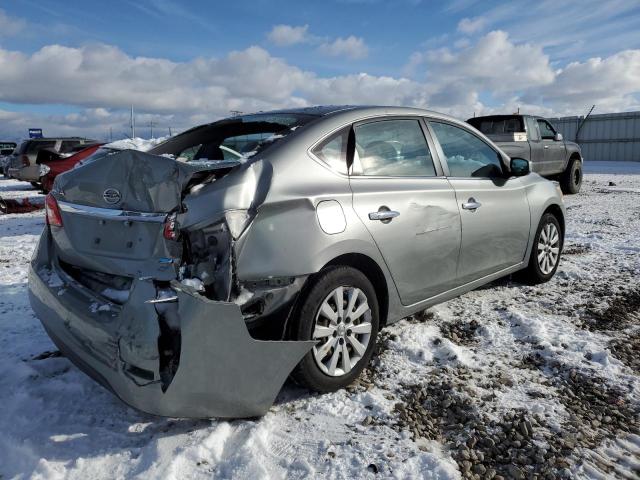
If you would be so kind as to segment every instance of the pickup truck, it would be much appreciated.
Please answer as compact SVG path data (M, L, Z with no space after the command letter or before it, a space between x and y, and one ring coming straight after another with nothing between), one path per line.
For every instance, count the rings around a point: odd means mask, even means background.
M580 190L582 179L582 156L580 146L573 142L565 141L560 133L556 131L549 121L541 117L516 114L518 115L495 115L470 118L467 122L488 137L502 150L512 158L523 158L530 161L531 170L545 177L559 180L563 193L574 194Z

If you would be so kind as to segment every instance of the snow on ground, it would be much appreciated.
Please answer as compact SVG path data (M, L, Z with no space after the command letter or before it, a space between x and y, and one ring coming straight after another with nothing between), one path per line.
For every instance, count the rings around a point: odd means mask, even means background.
M638 415L640 395L640 174L614 174L609 167L606 174L587 174L581 194L565 197L568 208L566 250L557 276L545 285L529 287L507 278L387 327L380 338L380 353L361 381L350 389L326 395L311 394L287 383L270 413L261 419L245 421L159 419L130 409L59 355L30 309L27 296L27 265L43 225L43 212L0 217L0 478L284 478L324 477L331 478L525 478L535 471L542 478L639 478L640 446ZM0 180L0 194L32 196L29 184Z

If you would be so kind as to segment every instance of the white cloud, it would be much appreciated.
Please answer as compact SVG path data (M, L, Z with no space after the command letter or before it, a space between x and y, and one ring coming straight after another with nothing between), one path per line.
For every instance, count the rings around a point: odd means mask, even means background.
M597 105L599 111L603 112L637 109L640 105L640 50L624 50L604 59L598 57L589 59L583 62L573 62L557 72L554 82L532 93L539 94L540 100L554 105L559 111L572 112L577 109L581 112L587 109L593 104Z
M619 111L640 107L640 50L627 50L605 57L570 63L561 68L555 67L539 45L514 42L504 31L494 31L454 48L429 49L411 54L405 76L373 75L365 72L328 77L304 70L255 46L217 58L198 57L181 63L164 58L134 57L111 45L88 45L78 48L50 45L30 54L0 49L0 102L19 104L62 104L78 110L66 115L39 115L6 111L0 112L0 136L23 135L30 126L43 126L48 134L63 135L78 134L103 138L111 128L116 136L128 131L128 106L135 104L139 127L144 133L150 119L160 128L178 130L227 116L230 110L253 111L318 104L382 104L426 107L465 118L477 114L520 110L549 115L578 114L596 102L599 111Z
M0 36L14 36L18 34L24 30L26 26L26 22L22 19L14 17L10 17L3 9L0 9Z
M331 42L327 42L320 45L319 50L323 54L331 56L344 56L353 59L360 59L365 58L368 54L368 47L362 38L351 35L346 38L338 38Z
M464 18L459 21L457 28L458 31L462 33L471 35L480 31L485 27L486 23L486 19L482 17L477 17L473 18Z
M511 92L551 83L555 77L548 58L539 46L528 44L516 44L510 41L508 34L502 31L493 31L482 37L476 43L458 51L452 51L447 48L428 51L423 58L430 78L437 82L448 85L455 83L461 83L471 89L498 92Z
M282 24L273 27L267 36L268 40L274 44L280 46L289 46L297 44L309 42L308 25L298 26L293 26Z

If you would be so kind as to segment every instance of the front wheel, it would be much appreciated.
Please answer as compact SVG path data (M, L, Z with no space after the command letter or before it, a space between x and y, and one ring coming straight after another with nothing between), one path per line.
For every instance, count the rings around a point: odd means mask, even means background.
M558 267L563 244L562 231L558 220L552 213L546 213L542 217L536 232L528 266L520 274L521 279L526 283L533 285L547 282L553 277Z
M580 159L574 158L570 162L565 171L561 176L560 183L562 190L565 194L576 194L580 190L583 177L582 166L582 162Z
M366 276L359 271L350 267L341 266L330 268L320 273L305 295L292 325L291 334L295 340L313 340L317 343L305 356L291 374L294 381L310 389L322 392L331 392L347 386L355 380L369 362L374 351L379 325L378 304L374 288Z

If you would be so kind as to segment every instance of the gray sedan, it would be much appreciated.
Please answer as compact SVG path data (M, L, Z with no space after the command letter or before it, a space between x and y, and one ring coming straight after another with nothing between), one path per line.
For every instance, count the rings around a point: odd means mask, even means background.
M149 152L123 151L60 175L47 199L47 223L31 265L29 280L31 304L53 341L71 361L130 405L152 414L183 417L250 417L265 414L288 376L305 387L326 393L353 383L371 358L379 328L513 272L527 283L547 282L557 270L563 244L565 208L558 185L530 172L527 160L508 157L480 132L452 117L410 107L320 107L244 115L197 127L166 141Z

